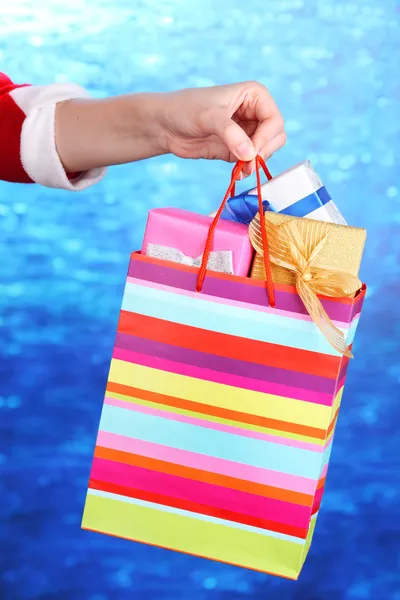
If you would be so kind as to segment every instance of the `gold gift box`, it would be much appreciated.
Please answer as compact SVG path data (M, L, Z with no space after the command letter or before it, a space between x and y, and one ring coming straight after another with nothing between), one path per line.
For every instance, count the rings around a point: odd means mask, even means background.
M266 211L265 219L277 226L287 221L295 219L298 230L306 247L311 227L314 233L312 237L321 239L328 234L327 242L319 253L310 270L321 269L345 272L358 277L362 256L366 239L366 229L296 217ZM295 272L280 266L271 263L271 274L274 282L293 286L296 285L296 276ZM252 266L251 278L265 280L265 271L263 257L257 253Z

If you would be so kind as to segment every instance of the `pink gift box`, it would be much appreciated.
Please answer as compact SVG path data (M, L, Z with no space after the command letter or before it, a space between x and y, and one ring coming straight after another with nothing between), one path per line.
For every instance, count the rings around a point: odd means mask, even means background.
M157 208L149 211L142 249L143 254L196 266L200 265L206 242L209 229L213 218L177 208ZM211 262L213 258L216 264L223 264L229 258L233 275L248 276L254 252L250 242L246 225L221 219L217 225L211 250L214 256L210 258L208 269L230 272L224 268L213 268Z

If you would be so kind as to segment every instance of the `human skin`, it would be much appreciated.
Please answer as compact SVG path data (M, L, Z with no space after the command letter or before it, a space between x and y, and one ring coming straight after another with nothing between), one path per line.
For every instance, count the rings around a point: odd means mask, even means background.
M171 153L179 157L193 159L218 159L231 162L238 160L246 161L242 176L250 175L255 169L255 157L258 153L266 160L286 143L283 118L275 102L266 87L256 82L239 83L205 88L186 89L167 93L135 93L103 99L74 99L61 102L56 107L55 133L57 150L64 167L69 174L100 167L132 162L160 155Z

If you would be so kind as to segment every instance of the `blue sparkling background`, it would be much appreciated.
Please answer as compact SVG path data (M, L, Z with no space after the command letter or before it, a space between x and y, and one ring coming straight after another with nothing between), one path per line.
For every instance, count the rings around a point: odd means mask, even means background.
M244 598L279 600L400 600L400 511L399 482L400 321L399 317L400 197L398 170L400 107L399 77L400 9L399 1L256 0L221 2L209 0L13 0L0 7L0 64L17 82L76 81L97 96L145 90L163 90L251 79L260 80L271 89L286 119L288 146L269 162L274 174L309 157L349 223L369 228L362 274L370 289L357 339L337 432L325 497L312 548L299 583L289 582L235 568L82 531L80 520L130 250L139 248L148 208L173 204L204 212L216 208L227 183L230 168L222 163L191 162L165 157L110 170L104 182L80 195L0 183L0 499L0 600L122 600L141 597L151 600L238 600Z

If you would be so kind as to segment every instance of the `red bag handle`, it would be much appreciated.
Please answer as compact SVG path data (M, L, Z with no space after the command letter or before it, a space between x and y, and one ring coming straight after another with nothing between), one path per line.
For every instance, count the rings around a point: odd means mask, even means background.
M275 307L275 296L269 258L269 253L268 242L265 225L265 219L262 200L261 183L259 169L262 168L268 180L273 179L262 157L258 155L255 160L256 166L257 191L260 219L261 232L263 249L263 255L266 277L266 286L269 305ZM205 278L209 257L211 250L214 237L214 233L222 212L229 197L235 196L235 184L244 166L244 161L238 161L233 168L231 180L221 205L210 226L204 251L201 265L198 276L196 291L201 292Z

